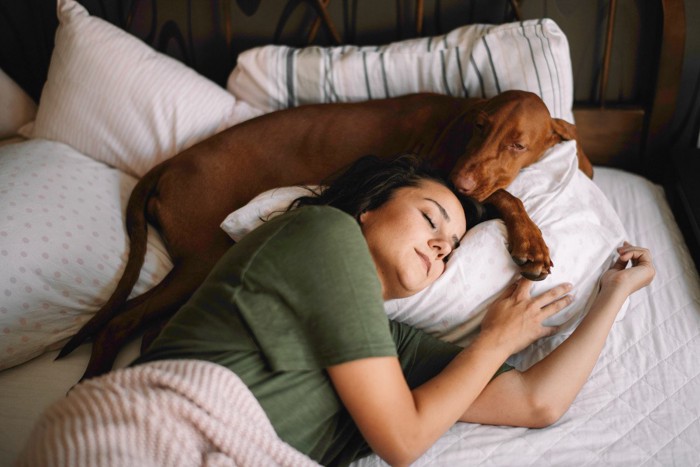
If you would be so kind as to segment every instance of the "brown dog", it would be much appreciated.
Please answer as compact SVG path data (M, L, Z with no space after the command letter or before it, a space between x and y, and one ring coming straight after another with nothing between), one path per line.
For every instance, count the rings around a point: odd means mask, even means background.
M136 185L127 205L126 228L131 244L126 268L111 298L63 349L58 358L67 354L89 337L94 337L91 357L84 379L109 370L120 347L140 327L167 318L185 302L232 243L219 226L225 217L265 190L282 186L319 183L365 154L389 157L408 152L416 153L447 174L457 188L481 201L494 204L506 224L513 257L526 277L539 280L547 275L551 266L549 252L538 228L528 217L521 202L503 190L522 168L538 160L548 148L561 141L576 138L575 127L563 120L553 119L539 96L525 91L509 91L491 99L466 99L434 94L419 94L360 103L309 105L268 114L232 127L186 150L152 169ZM158 229L172 258L174 267L161 283L142 295L127 302L128 296L137 279L145 256L148 221ZM579 147L579 165L590 177L593 169Z

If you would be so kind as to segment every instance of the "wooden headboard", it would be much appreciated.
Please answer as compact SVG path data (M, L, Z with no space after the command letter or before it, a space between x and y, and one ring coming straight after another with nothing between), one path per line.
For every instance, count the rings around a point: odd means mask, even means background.
M573 109L578 131L585 150L594 163L621 167L642 172L651 172L659 162L654 160L653 156L663 143L663 135L671 120L678 96L685 40L685 15L683 2L678 0L662 0L658 39L654 49L647 51L652 64L651 73L647 76L649 89L646 95L640 95L635 103L610 102L607 96L612 48L617 17L617 1L610 0L606 29L605 50L602 58L599 91L595 104L579 104Z
M387 2L366 0L80 0L92 14L103 18L139 37L155 48L182 61L223 86L240 52L255 46L273 43L300 46L309 44L330 45L339 43L378 44L413 37L444 33L460 25L475 23L500 23L547 16L553 18L567 35L572 53L575 88L575 119L584 149L595 163L620 167L649 176L663 161L655 155L662 146L678 95L685 38L684 0L572 2L554 2L546 0L398 0ZM37 100L46 77L56 25L55 4L41 0L0 0L0 67Z

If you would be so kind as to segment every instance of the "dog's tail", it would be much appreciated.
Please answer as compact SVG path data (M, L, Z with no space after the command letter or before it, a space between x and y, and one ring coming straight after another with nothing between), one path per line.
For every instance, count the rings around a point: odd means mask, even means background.
M64 346L56 358L59 359L67 355L102 328L116 315L121 312L120 308L127 300L133 288L139 277L145 258L147 246L147 232L146 209L148 201L154 190L159 177L160 170L149 171L135 186L130 196L127 206L125 223L130 246L126 265L121 278L109 299L95 314Z

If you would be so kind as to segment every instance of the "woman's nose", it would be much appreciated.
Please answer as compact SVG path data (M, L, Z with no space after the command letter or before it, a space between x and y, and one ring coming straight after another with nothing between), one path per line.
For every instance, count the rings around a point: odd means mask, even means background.
M434 239L430 241L430 245L431 249L435 251L437 255L437 259L441 259L448 255L451 251L451 246L449 241L441 239Z

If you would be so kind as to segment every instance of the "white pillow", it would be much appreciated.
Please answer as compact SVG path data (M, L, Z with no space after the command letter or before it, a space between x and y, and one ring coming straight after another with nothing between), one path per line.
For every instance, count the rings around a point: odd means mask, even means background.
M35 124L29 136L61 141L94 158L137 176L141 176L156 164L219 131L260 113L245 103L239 103L224 89L177 61L155 51L137 38L99 18L90 16L83 6L72 0L58 0L57 10L59 22L47 80L42 92Z
M603 272L611 266L616 256L616 249L626 237L625 230L611 205L599 188L578 169L575 141L569 141L557 145L547 151L540 161L522 170L507 190L522 200L529 215L540 228L549 247L554 266L549 277L533 284L532 293L538 294L564 282L574 283L575 302L548 320L548 324L562 326L557 335L539 341L510 359L510 363L522 370L539 360L565 339L576 327L597 294L598 281ZM411 297L387 301L384 306L390 318L411 324L441 338L464 345L469 341L480 322L487 307L502 290L518 278L520 274L507 249L507 233L501 220L493 220L478 225L470 229L449 262L444 275L429 288ZM247 205L228 216L221 226L235 241L276 213L284 211L292 200L309 192L304 187L277 188L259 195ZM624 310L617 317L623 318Z
M258 195L245 205L237 210L229 214L222 223L221 227L235 242L239 242L243 237L263 223L282 213L286 212L292 202L299 197L312 195L317 193L321 187L316 185L307 186L292 186L276 188L266 191Z
M239 100L245 100L266 112L311 103L359 101L426 91L464 97L491 97L511 88L531 91L542 97L553 116L573 122L573 77L567 38L556 23L548 18L494 26L481 24L460 27L445 35L397 42L383 46L308 47L299 49L282 46L267 46L251 49L239 55L237 64L229 78L227 87Z
M0 370L22 363L48 350L58 348L64 339L74 334L109 297L123 271L128 248L123 218L127 200L136 179L79 153L65 144L36 139L0 147L0 282ZM132 295L141 294L160 281L171 268L170 259L158 235L149 229L148 247L145 263Z

